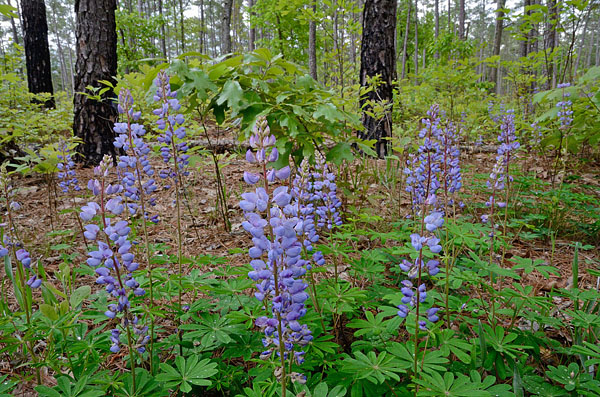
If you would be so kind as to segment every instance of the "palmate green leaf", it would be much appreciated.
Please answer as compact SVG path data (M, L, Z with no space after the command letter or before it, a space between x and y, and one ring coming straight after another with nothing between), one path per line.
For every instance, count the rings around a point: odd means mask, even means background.
M342 371L353 374L356 379L366 379L373 383L378 384L384 383L387 379L400 380L398 374L407 372L403 366L399 361L392 357L388 356L386 352L382 352L378 355L373 351L368 352L366 355L359 351L355 353L355 358L348 357L342 361Z
M431 373L438 372L444 372L449 361L439 350L434 350L425 352L425 356L423 359L423 351L419 348L418 356L419 368L421 372ZM394 342L388 345L387 351L399 359L403 368L412 368L414 364L414 342L407 342L404 344Z
M471 351L474 347L465 340L456 338L453 330L447 329L435 334L437 345L444 357L448 357L452 353L461 361L466 364L471 363Z
M562 397L571 396L571 393L567 392L564 388L556 386L546 382L542 377L535 375L523 376L523 384L525 389L530 393L535 396L554 397Z
M163 371L156 376L156 381L165 382L165 386L172 389L179 387L182 392L187 393L193 389L191 385L206 386L210 386L212 383L208 378L217 373L217 364L209 360L211 359L204 359L198 362L198 357L194 355L186 359L179 355L175 360L176 369L167 363L161 363L159 368Z
M476 371L472 371L470 377L462 374L454 374L450 372L445 372L443 378L439 373L423 374L421 378L414 381L422 387L417 395L420 396L445 396L464 397L507 396L513 396L508 385L493 385L496 377L488 376L482 382L480 374Z

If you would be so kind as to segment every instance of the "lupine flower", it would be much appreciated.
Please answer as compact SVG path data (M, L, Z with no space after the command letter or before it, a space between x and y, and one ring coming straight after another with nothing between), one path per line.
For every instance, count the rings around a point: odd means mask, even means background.
M117 135L114 142L115 147L123 150L127 154L119 156L119 160L117 164L120 170L120 178L123 182L124 194L128 201L128 210L132 215L136 213L139 207L138 203L140 199L140 193L138 184L142 184L143 193L148 196L155 191L157 187L153 178L154 172L148 159L148 155L151 150L142 137L146 133L143 125L137 123L142 113L138 111L134 111L133 104L133 98L129 90L123 89L119 94L118 112L126 116L126 122L115 123L114 130ZM151 205L155 205L155 200L151 199L147 202ZM144 182L138 183L144 178L143 173L147 178ZM147 212L143 217L148 218Z
M570 128L573 121L573 117L572 102L569 98L572 94L564 89L570 87L570 83L557 84L557 88L562 89L562 100L555 105L559 108L557 115L559 118L560 126L559 128L563 130Z
M453 156L443 157L444 150L440 146L439 139L443 140L445 145L450 145L450 140L445 138L450 136L441 129L438 115L439 109L437 105L433 105L428 113L429 118L423 120L424 127L419 134L424 140L415 157L407 164L413 168L407 168L404 172L408 175L407 182L407 189L412 195L413 208L421 218L421 227L419 233L411 234L411 245L418 255L415 260L411 261L405 259L399 265L400 269L407 273L409 279L402 281L401 292L403 296L397 312L398 316L406 318L412 309L416 309L418 327L423 330L427 330L427 323L421 316L420 305L425 303L427 296L426 285L421 281L425 270L430 276L436 275L439 271L440 262L434 258L425 263L424 250L427 246L432 254L439 254L442 250L440 240L435 234L436 230L442 227L444 222L444 213L439 209L436 193L440 187L438 177L441 172L440 164L450 165L445 170L450 170L454 167L459 167L457 162L445 162ZM426 311L427 319L431 322L437 321L436 311L430 309ZM458 178L452 187L457 190L460 186ZM445 183L449 183L452 177L451 173L446 173L449 178Z
M490 210L490 214L482 216L482 223L488 223L494 216L494 211L496 207L503 208L507 205L506 201L497 200L498 192L505 189L507 183L513 182L513 178L509 173L509 167L513 152L517 150L520 146L516 138L515 131L514 114L513 110L506 110L503 115L500 125L500 131L498 138L500 145L497 150L496 162L486 183L487 187L491 190L491 194L485 204ZM493 223L490 235L493 238L498 225Z
M101 216L101 227L94 224L86 225L84 233L89 240L97 242L97 249L88 252L87 264L94 268L97 276L96 283L105 286L106 291L116 299L116 303L109 304L105 313L108 318L115 319L119 313L123 313L126 327L132 321L130 309L130 295L141 296L145 293L133 276L132 272L136 270L139 266L131 252L132 244L128 238L131 230L126 220L118 220L108 217L108 213L119 216L123 211L122 199L119 195L106 200L110 196L123 192L122 186L106 184L105 179L108 175L112 160L106 155L102 162L94 171L95 175L101 179L90 180L88 187L95 197L98 197L100 204L94 201L90 202L81 209L80 217L87 222L97 215ZM118 352L120 331L116 329L111 330L112 352Z
M60 142L58 148L59 154L56 156L59 160L57 167L59 171L57 175L59 182L58 184L63 193L68 193L71 189L74 191L81 191L74 167L75 169L75 163L72 158L69 148L66 142Z
M249 277L256 282L257 291L255 295L258 300L265 302L265 307L270 306L271 315L259 317L255 323L264 333L263 345L267 349L259 356L264 359L271 357L274 351L282 359L292 358L298 365L304 361L304 353L301 349L312 341L312 335L305 324L300 324L298 320L306 314L305 301L309 298L305 290L308 286L300 279L306 272L307 261L301 258L302 246L297 234L303 234L303 224L299 217L298 202L293 202L290 190L285 186L280 186L270 192L269 183L289 178L289 167L276 171L270 168L265 175L246 172L244 179L252 185L263 180L264 187L258 187L252 192L243 193L240 205L244 212L245 220L242 225L251 235L254 246L250 248L249 253L253 270L248 273ZM262 169L266 169L267 163L276 161L279 153L274 149L275 137L271 135L267 122L264 120L259 122L256 133L249 139L252 150L247 151L246 158L251 164L258 164ZM293 373L288 375L294 380L302 380L303 377ZM270 228L269 233L264 232L268 224Z
M186 129L182 125L185 120L182 114L177 113L181 107L180 103L176 98L177 94L176 91L171 91L169 77L164 70L158 73L154 83L157 88L154 98L154 102L159 102L160 106L152 112L159 117L157 124L158 128L164 132L159 136L158 140L161 145L160 152L164 162L168 164L173 157L177 166L166 170L162 170L159 174L161 178L175 178L179 175L187 176L190 173L185 169L189 163L188 147L185 141L186 135Z
M438 114L439 108L434 104L428 112L429 118L422 120L424 127L419 134L419 138L424 138L424 142L419 148L416 156L412 155L411 159L407 161L407 168L405 168L407 191L412 195L413 208L417 214L421 214L423 207L430 204L432 200L436 200L435 193L440 188L440 183L438 177L441 169L440 165L443 158L439 141L435 138L442 135Z

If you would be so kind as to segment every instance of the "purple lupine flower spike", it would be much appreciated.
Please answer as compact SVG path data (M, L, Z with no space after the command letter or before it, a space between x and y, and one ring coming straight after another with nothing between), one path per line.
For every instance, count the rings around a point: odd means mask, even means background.
M105 314L109 319L113 319L122 314L126 323L133 321L130 309L130 296L143 296L145 292L132 274L139 266L132 252L132 242L128 239L131 229L127 220L106 217L108 212L117 215L123 214L123 207L121 194L125 191L121 185L114 185L106 184L105 177L108 175L112 160L109 156L105 156L100 165L95 170L95 174L101 179L94 179L87 185L97 197L101 198L100 204L94 201L90 202L82 208L80 215L83 220L88 221L98 214L101 219L101 226L89 224L84 227L86 238L97 243L97 249L88 252L87 264L94 268L97 277L96 283L105 286L106 291L116 300L109 304ZM114 354L120 350L119 330L114 328L111 332L112 345L110 349Z
M303 232L301 216L298 204L294 199L292 191L286 186L280 186L269 192L269 183L289 178L289 171L278 172L270 170L264 175L247 173L244 178L251 186L262 182L260 187L243 194L240 206L244 212L245 220L241 225L251 234L254 245L249 249L250 263L253 269L247 274L256 284L256 298L261 301L265 301L265 307L270 306L270 311L268 315L257 318L255 324L264 332L263 345L267 349L260 354L261 359L268 359L274 353L280 357L283 350L283 359L292 358L298 365L304 361L304 348L312 339L312 335L306 324L300 324L299 320L306 314L305 302L308 298L306 291L307 285L301 279L306 272L307 261L301 258L302 244L298 238ZM255 133L250 139L250 145L254 150L245 155L249 163L258 165L260 169L266 169L269 162L277 161L279 154L274 148L276 140L270 133L267 123L264 119L258 122Z

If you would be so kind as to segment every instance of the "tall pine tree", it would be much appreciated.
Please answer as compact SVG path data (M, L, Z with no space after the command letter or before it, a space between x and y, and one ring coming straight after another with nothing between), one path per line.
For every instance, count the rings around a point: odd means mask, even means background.
M22 0L21 4L25 52L26 60L27 78L29 91L34 94L45 93L53 94L53 89L51 73L50 55L48 41L48 29L46 15L46 9L44 0ZM49 108L55 106L53 98L51 98L44 102L44 106Z
M76 0L75 4L76 20L76 50L77 54L74 96L74 116L73 129L76 136L82 139L83 143L79 151L87 164L98 164L105 154L115 154L113 124L117 116L117 112L112 101L114 94L110 89L102 95L101 102L90 98L80 92L86 92L88 85L97 88L103 87L99 81L106 80L115 83L114 77L117 72L117 40L115 14L116 8L116 0Z

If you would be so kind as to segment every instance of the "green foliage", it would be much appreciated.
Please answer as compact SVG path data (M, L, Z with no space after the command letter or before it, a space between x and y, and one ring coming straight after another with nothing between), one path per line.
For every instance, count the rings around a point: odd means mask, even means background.
M165 387L171 389L180 390L185 393L192 391L192 385L203 386L207 386L211 385L211 381L206 379L217 373L217 364L212 362L208 359L203 359L199 361L197 356L191 356L189 359L179 356L175 360L176 368L166 363L161 363L159 368L163 371L156 376L157 381L165 382Z
M358 125L357 117L348 112L341 110L341 103L332 92L323 89L296 65L278 56L273 56L267 49L258 49L249 54L239 55L212 63L200 63L192 60L189 64L179 61L174 62L170 69L175 75L172 83L180 86L179 91L188 102L188 112L196 112L204 119L211 112L218 124L237 119L241 119L240 129L243 137L248 137L258 117L265 116L269 122L272 131L276 136L282 166L286 164L290 155L298 162L303 158L313 158L316 149L324 150L325 139L348 142L358 142L349 129ZM332 156L337 157L348 158L347 151L340 151L339 147L334 147ZM147 74L146 82L151 82L154 74L165 65L161 65Z

